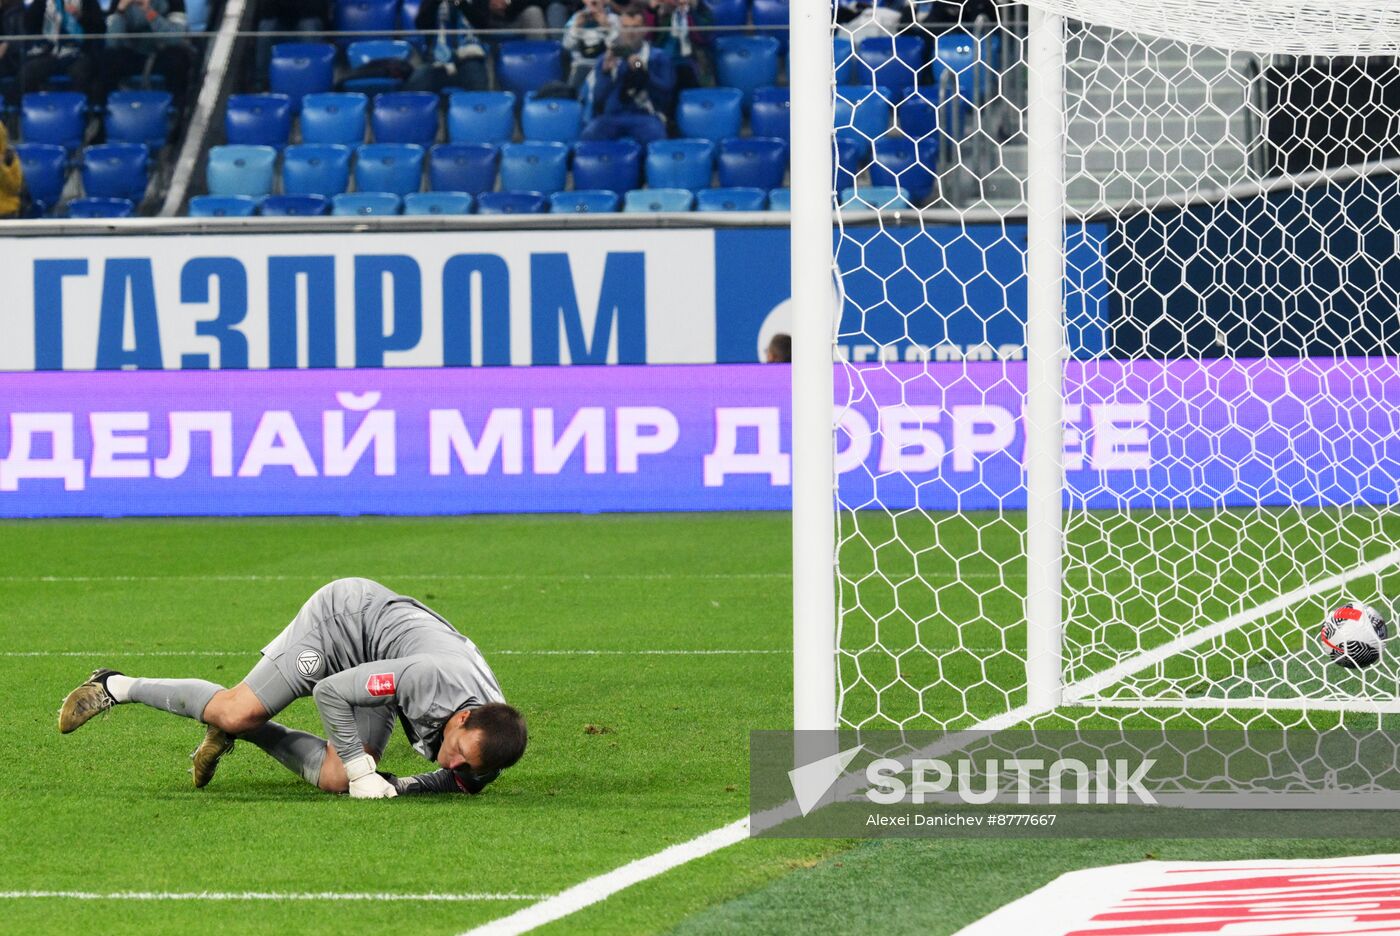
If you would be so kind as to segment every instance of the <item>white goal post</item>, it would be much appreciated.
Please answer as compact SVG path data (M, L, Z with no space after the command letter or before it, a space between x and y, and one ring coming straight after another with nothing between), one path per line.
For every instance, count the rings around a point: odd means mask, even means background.
M994 0L973 20L941 0L898 3L837 22L830 3L791 5L792 364L794 719L796 729L1002 726L1051 712L1073 719L1185 713L1198 722L1277 725L1318 713L1383 717L1400 712L1395 651L1367 671L1343 670L1319 654L1313 629L1329 606L1348 599L1385 604L1400 575L1400 0Z

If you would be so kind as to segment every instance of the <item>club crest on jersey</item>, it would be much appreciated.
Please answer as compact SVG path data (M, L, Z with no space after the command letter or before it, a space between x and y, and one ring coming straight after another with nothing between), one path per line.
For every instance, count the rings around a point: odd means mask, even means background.
M394 673L389 673L371 675L367 680L366 689L371 696L384 696L393 695L396 690Z
M310 648L301 652L297 658L297 668L302 675L307 677L316 676L322 669L322 655L317 651Z

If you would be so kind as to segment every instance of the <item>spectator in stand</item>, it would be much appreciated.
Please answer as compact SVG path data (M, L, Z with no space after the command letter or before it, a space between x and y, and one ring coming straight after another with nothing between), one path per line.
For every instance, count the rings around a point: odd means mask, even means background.
M103 99L126 77L143 74L149 61L153 59L153 71L162 76L177 112L183 108L186 91L191 84L194 50L185 37L186 25L183 0L115 0L106 22L108 40L103 56ZM158 36L162 38L132 38L137 36Z
M585 82L599 60L620 36L619 18L608 6L606 0L585 0L584 7L568 20L562 42L564 49L571 54L571 68L568 79L569 84L577 89Z
M23 0L0 0L0 82L4 82L5 100L12 106L16 104L22 91L18 84L18 80L23 59L23 44L16 41L9 41L7 37L24 35L26 31L24 22L25 10Z
M324 31L330 22L330 0L258 0L256 16L258 32L305 32L314 33ZM293 38L259 37L256 44L254 86L266 88L272 48L277 43L298 41ZM321 37L309 36L306 41L315 41Z
M593 115L580 134L584 140L605 140L629 138L643 144L664 138L676 86L676 76L669 54L652 46L647 40L646 8L635 3L620 12L620 35L597 64L583 86L585 114Z
M791 345L791 336L785 333L775 333L766 349L765 355L767 363L791 363L792 358Z
M585 4L579 0L543 0L546 24L552 35L562 35L572 15L578 12Z
M460 0L423 0L415 20L415 28L428 33L429 46L426 57L427 62L415 69L407 84L408 90L423 90L437 92L451 85L475 91L489 88L485 49L473 31L466 9L469 4Z
M653 34L655 47L668 53L675 69L677 91L700 86L704 75L708 72L706 60L702 56L702 51L708 42L708 33L696 30L696 26L708 26L712 20L708 8L691 0L651 0L651 20L655 30Z
M19 217L21 212L21 198L23 190L23 172L21 163L9 143L8 131L3 121L0 121L0 219L11 219Z
M44 39L29 46L20 73L20 82L24 92L44 90L55 75L63 75L68 78L73 89L85 94L96 104L101 90L97 77L102 48L101 40L83 40L63 37L100 36L105 32L104 14L97 0L34 0L25 11L24 32L31 35L42 35Z
M523 38L546 39L542 32L546 24L544 11L538 0L460 0L459 7L474 29L481 30L515 30L528 31ZM503 38L498 35L492 38L498 39Z

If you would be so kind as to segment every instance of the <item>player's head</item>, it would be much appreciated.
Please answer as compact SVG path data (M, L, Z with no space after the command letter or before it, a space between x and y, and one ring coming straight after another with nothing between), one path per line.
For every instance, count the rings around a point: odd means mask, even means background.
M778 333L773 336L766 350L766 362L771 363L791 363L792 358L791 345L791 337L784 333Z
M437 759L440 766L480 775L510 767L517 762L525 750L528 739L525 720L518 710L505 703L491 703L472 709L465 709L453 715L444 726L442 743Z

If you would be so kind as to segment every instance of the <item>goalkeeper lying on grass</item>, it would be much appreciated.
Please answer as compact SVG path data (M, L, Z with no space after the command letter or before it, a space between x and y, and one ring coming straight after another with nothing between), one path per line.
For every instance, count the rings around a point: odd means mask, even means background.
M527 742L526 725L518 710L504 703L500 686L475 644L422 604L366 579L342 579L324 586L308 600L291 624L262 651L262 658L243 681L230 690L204 680L131 678L111 669L99 669L67 696L59 713L59 730L66 734L118 703L137 702L208 724L205 739L192 754L195 787L204 787L212 778L219 761L239 739L249 741L322 790L364 798L389 798L401 793L478 792L521 757ZM397 715L413 748L443 769L400 779L375 771ZM269 720L296 698L313 696L331 743Z

